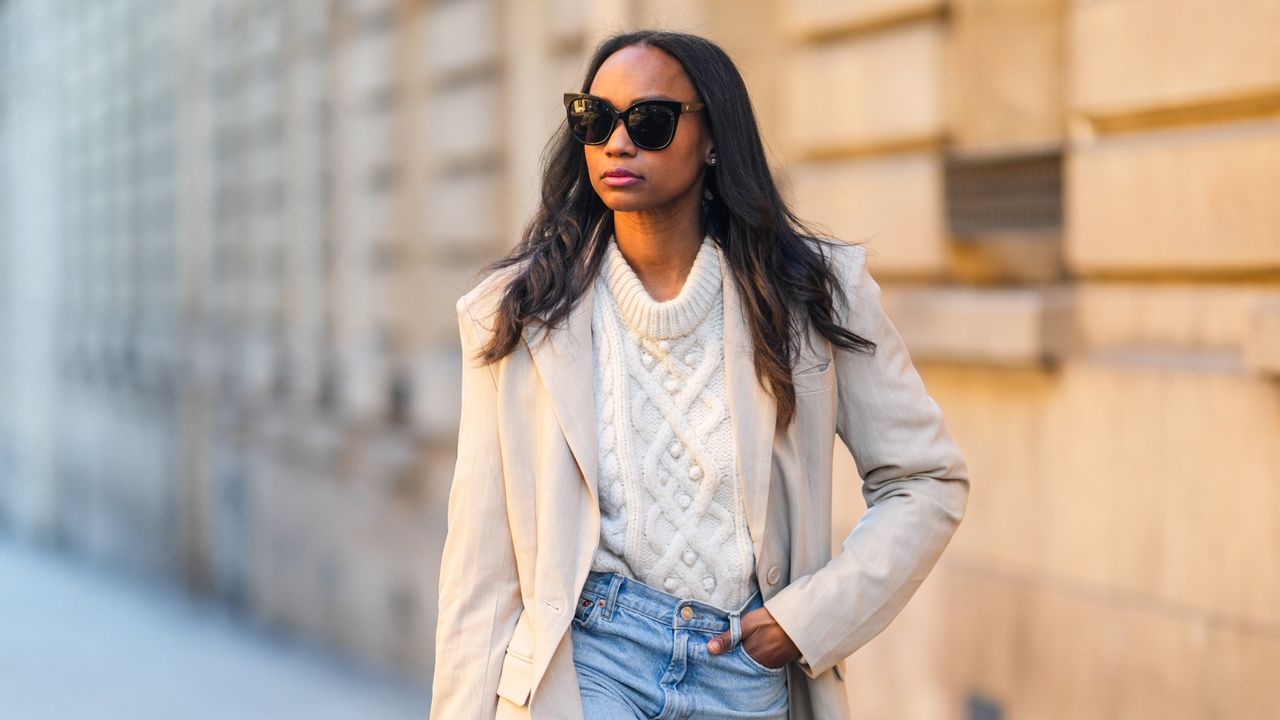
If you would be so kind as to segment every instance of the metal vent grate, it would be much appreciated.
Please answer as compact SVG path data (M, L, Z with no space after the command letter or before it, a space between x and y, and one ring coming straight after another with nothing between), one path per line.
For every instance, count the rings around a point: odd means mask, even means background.
M965 716L967 720L1002 720L1003 714L1001 707L994 699L972 691L967 697Z
M948 226L952 235L959 238L970 235L1015 231L1059 229L1062 225L1062 154L1060 148L1049 152L979 159L954 157L946 159L945 176Z

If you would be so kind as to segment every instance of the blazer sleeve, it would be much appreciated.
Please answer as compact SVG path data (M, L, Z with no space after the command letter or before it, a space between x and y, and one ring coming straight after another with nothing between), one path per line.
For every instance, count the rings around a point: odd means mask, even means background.
M848 296L848 305L838 306L837 313L845 327L879 344L873 356L832 346L838 386L836 431L853 456L862 482L862 492L868 509L842 544L842 551L819 570L796 578L764 604L803 654L796 662L814 679L878 635L903 608L935 564L963 517L970 488L966 461L947 431L940 407L927 392L900 335L882 307L880 287L867 269L865 248L850 245L835 252L835 267Z
M468 309L465 295L457 304L462 351L461 397L462 403L455 468L448 500L447 529L440 566L439 600L430 719L435 720L492 720L497 712L499 678L504 654L523 606L519 585L515 554L507 516L505 487L497 422L497 385L493 369L472 359L480 344L480 329Z

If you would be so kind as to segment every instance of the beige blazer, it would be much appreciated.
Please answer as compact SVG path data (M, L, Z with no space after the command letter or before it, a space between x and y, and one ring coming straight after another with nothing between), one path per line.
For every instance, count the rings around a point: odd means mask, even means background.
M727 396L763 602L803 654L787 667L792 719L844 720L849 717L843 660L883 630L901 610L934 565L964 515L969 483L966 464L880 301L880 287L867 271L864 247L844 244L834 253L835 267L850 303L836 307L841 324L879 343L874 356L837 350L813 330L813 349L804 344L794 370L798 411L790 429L775 433L775 403L754 377L750 336L732 277L723 275ZM469 361L484 336L508 268L489 276L456 302L464 361L457 462L448 501L447 534L443 549L431 718L442 720L517 718L579 720L583 715L568 628L598 542L597 437L594 405L590 291L576 304L566 323L551 333L530 329L516 352L490 367ZM832 462L835 436L840 437L855 459L868 509L832 559Z

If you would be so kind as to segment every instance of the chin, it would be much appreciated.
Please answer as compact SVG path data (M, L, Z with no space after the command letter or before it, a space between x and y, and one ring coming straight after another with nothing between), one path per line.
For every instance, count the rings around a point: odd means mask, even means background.
M607 191L600 196L605 205L611 210L617 212L631 212L649 209L655 205L638 195L629 195L624 192Z

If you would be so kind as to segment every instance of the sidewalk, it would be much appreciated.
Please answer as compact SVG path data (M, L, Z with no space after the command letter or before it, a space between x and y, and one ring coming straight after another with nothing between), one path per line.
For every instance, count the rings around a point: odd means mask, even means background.
M24 720L102 719L155 720L326 719L392 720L427 717L429 692L363 671L318 651L255 632L241 620L216 607L188 599L176 591L134 582L80 561L22 543L0 533L0 717Z

